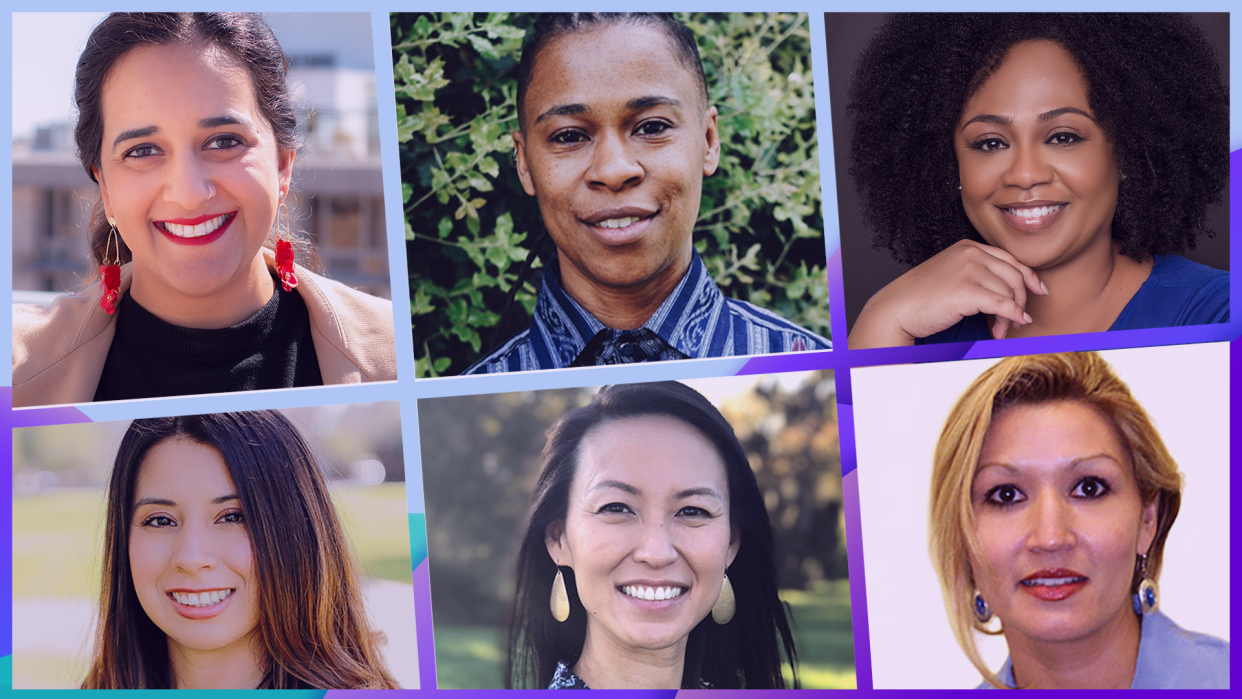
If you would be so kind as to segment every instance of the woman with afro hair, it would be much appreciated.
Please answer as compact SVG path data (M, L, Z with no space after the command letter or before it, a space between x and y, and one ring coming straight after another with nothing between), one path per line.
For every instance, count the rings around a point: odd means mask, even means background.
M885 20L860 56L849 92L853 175L876 247L887 247L897 261L914 267L871 297L851 330L850 347L861 348L1228 322L1229 274L1180 258L1205 231L1205 210L1222 199L1228 180L1228 92L1221 79L1218 58L1200 29L1186 16L1142 13L1084 14L897 14Z

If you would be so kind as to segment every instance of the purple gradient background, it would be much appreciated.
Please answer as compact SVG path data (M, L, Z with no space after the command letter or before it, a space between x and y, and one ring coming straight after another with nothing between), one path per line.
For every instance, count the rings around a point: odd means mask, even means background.
M852 393L849 368L900 363L919 363L1063 351L1094 350L1221 341L1231 341L1231 465L1238 462L1238 436L1241 430L1239 378L1242 368L1242 346L1236 341L1240 334L1236 322L1221 325L1142 330L928 346L851 351L843 347L835 351L758 357L748 360L738 374L778 373L819 369L836 369L841 453L857 681L858 689L871 690L872 682L865 585L853 425ZM413 570L420 678L423 688L435 688L435 666L428 564L425 558ZM2 429L7 453L12 456L12 428L18 427L88 422L89 418L75 408L55 408L12 411L10 387L1 387L8 429ZM3 481L4 552L0 559L0 599L12 599L12 478ZM12 605L0 605L0 656L12 655ZM830 258L827 270L832 300L843 299L842 263L839 250ZM1230 181L1230 206L1232 212L1242 212L1242 191L1235 177ZM833 313L833 333L835 338L846 338L844 313ZM650 690L625 694L652 699L672 697L677 692ZM1231 575L1235 581L1241 580L1239 557L1231 551ZM1231 540L1235 549L1239 545L1238 518L1231 515ZM1231 480L1231 503L1238 502L1242 479ZM1231 169L1242 169L1242 150L1230 154ZM1238 275L1231 275L1231 297L1238 297ZM459 690L466 695L495 693L503 690ZM1240 239L1233 234L1239 226L1231 216L1230 240ZM1237 614L1231 621L1231 636L1237 636ZM722 690L711 690L703 694L725 694ZM335 689L327 694L340 695L347 693ZM1237 259L1236 245L1230 257Z

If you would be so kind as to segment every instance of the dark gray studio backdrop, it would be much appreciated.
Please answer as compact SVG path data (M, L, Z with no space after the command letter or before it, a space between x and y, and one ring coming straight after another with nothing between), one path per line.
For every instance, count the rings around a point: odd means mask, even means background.
M865 303L874 293L909 269L893 260L887 249L874 249L871 244L872 232L862 222L857 190L850 174L850 127L845 117L847 95L857 57L885 16L881 13L825 13L833 144L835 157L843 277L848 329L852 328ZM1218 235L1213 239L1201 237L1196 248L1184 255L1189 259L1219 269L1229 269L1229 208L1227 192L1224 202L1208 210L1207 228ZM1201 26L1220 57L1222 79L1228 86L1229 52L1229 15L1225 13L1189 13Z

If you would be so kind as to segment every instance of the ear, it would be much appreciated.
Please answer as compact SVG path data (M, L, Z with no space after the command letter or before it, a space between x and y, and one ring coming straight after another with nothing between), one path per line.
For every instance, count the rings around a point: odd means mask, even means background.
M1157 495L1152 501L1143 507L1138 540L1138 549L1135 554L1142 555L1148 554L1157 532L1159 513L1159 496Z
M545 531L545 544L549 554L555 563L559 566L573 567L572 553L568 545L563 519L549 524Z
M518 174L524 190L529 196L536 196L536 192L533 180L530 173L529 165L525 151L525 145L524 136L520 130L515 130L512 134L515 150L515 157Z
M703 172L704 177L711 176L718 167L720 155L720 143L717 122L717 108L713 106L708 109L706 116L706 128L705 132L706 142L706 149L704 157Z
M736 524L732 524L730 541L727 554L727 560L726 567L730 566L735 559L740 547L740 527Z
M292 169L296 154L296 150L290 150L286 151L281 151L278 155L278 174L280 182L280 191L287 193L289 189L292 173Z
M98 166L92 166L92 172L99 186L101 198L105 211L105 216L109 218L113 217L112 209L110 203L110 198L107 186L106 181L101 170Z

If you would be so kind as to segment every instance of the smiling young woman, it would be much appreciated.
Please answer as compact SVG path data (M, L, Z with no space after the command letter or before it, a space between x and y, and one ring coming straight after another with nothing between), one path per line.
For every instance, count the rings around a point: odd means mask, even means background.
M659 382L604 387L589 406L566 413L549 433L533 513L518 556L516 600L510 628L507 686L523 688L784 688L780 663L789 661L797 684L797 665L790 624L777 592L771 525L755 477L730 424L702 395L679 383Z
M880 29L861 56L850 91L853 174L877 245L889 247L897 261L915 266L872 296L850 332L851 348L860 348L1225 322L1229 319L1228 274L1176 256L1195 245L1208 205L1220 201L1228 175L1228 100L1214 51L1188 17L1122 14L1000 14L893 15Z
M291 423L277 412L253 412L135 420L122 438L108 488L102 586L93 657L83 688L252 688L339 689L395 687L362 606L357 573L316 459Z
M1102 358L1092 352L1005 358L972 383L951 411L935 451L930 503L931 551L956 639L989 686L1035 688L1228 688L1230 651L1226 641L1183 630L1158 610L1157 590L1165 542L1181 506L1182 476L1146 413ZM975 632L1003 634L1011 657L997 673L986 667L975 644Z
M277 40L259 15L240 13L114 13L95 27L77 65L75 96L78 112L76 131L79 159L101 193L89 231L92 256L100 267L101 289L61 297L50 307L14 307L14 406L152 397L394 379L396 375L391 304L326 279L292 262L312 263L316 256L309 242L294 240L285 206L300 138L287 81L288 64Z

